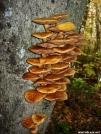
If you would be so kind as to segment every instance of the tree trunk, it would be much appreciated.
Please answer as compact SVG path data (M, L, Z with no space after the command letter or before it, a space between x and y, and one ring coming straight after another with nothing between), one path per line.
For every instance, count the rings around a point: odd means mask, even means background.
M0 94L0 100L1 98L0 105L1 106L0 113L0 134L29 134L30 132L26 128L22 127L21 122L21 120L25 117L30 116L34 113L43 113L47 115L47 118L44 123L41 124L39 128L38 134L44 134L46 128L51 114L54 106L55 102L51 102L44 100L41 101L33 104L26 102L24 98L24 92L28 90L29 89L33 89L33 84L29 81L25 81L22 79L22 75L26 72L28 71L28 66L30 66L26 63L26 59L30 57L34 57L37 56L28 51L28 47L32 45L35 45L40 40L35 38L31 37L31 34L37 31L40 32L44 30L42 26L31 22L34 18L47 17L51 15L62 13L66 13L70 15L69 16L66 20L63 21L71 21L77 26L77 30L79 28L82 18L84 12L84 8L86 4L86 0L32 0L0 0L0 19L1 17L0 26L0 45L1 43L0 50L1 48L0 57L0 78L1 82L0 89L1 89Z

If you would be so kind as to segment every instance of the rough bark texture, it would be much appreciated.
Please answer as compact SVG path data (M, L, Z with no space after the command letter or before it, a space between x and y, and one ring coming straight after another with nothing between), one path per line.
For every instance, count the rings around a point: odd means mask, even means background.
M22 76L27 70L29 66L26 62L26 58L33 57L37 56L28 51L28 47L41 41L37 39L32 37L31 36L32 33L38 31L44 31L43 26L38 25L31 22L32 19L42 17L47 17L54 14L64 13L68 13L70 16L65 20L63 21L71 21L79 28L82 18L86 1L87 0L0 0L0 100L0 128L1 126L0 134L29 134L30 132L26 128L22 127L21 122L23 118L23 117L30 116L34 113L44 113L47 115L47 119L45 121L39 128L38 134L44 134L44 132L47 126L48 121L54 106L55 102L51 102L44 100L41 101L37 103L31 104L25 101L24 96L24 92L29 89L32 89L33 87L32 83L28 81L23 81Z

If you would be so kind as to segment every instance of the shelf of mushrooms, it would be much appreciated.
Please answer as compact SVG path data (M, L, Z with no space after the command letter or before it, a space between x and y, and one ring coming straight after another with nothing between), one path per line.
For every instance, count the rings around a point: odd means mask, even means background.
M68 76L74 75L75 74L75 70L70 67L70 63L76 61L77 57L77 56L82 54L82 52L78 47L83 45L85 44L84 39L84 35L82 34L75 33L75 25L71 22L67 22L61 23L61 19L62 20L69 16L67 15L69 14L56 14L58 15L51 16L48 18L37 18L33 20L33 22L44 26L45 31L34 33L31 35L37 38L42 39L42 42L38 43L37 44L30 47L29 46L29 50L35 54L39 54L41 58L28 58L26 62L32 65L28 70L23 76L23 79L27 80L31 80L36 87L35 89L29 90L25 92L24 96L27 102L34 103L39 101L43 99L45 99L49 101L60 100L67 100L68 96L66 92L67 86L70 82Z

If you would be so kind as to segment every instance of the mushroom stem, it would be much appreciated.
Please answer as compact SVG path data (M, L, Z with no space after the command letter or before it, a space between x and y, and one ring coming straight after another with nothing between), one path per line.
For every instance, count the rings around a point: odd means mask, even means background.
M49 32L48 27L49 29L49 25L45 24L44 27L46 32Z

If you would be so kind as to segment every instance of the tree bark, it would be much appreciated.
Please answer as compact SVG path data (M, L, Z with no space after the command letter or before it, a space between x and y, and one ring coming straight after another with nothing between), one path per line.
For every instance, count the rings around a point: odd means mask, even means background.
M69 16L66 20L63 21L72 21L77 27L77 31L80 26L86 3L86 0L52 0L0 0L0 45L1 43L0 50L0 100L0 108L1 106L0 113L0 134L28 134L31 132L25 128L21 126L21 120L25 117L30 116L34 113L43 113L47 115L47 118L43 124L39 126L38 134L44 134L46 128L51 114L54 106L55 102L51 102L44 100L41 101L33 104L31 104L25 101L24 96L24 92L28 90L29 89L33 89L33 85L30 81L26 81L22 79L22 75L26 72L28 71L28 69L29 65L26 63L26 59L30 57L37 57L37 55L30 53L27 48L41 41L39 39L31 37L31 34L37 31L40 32L44 30L43 26L39 25L36 24L31 22L34 18L47 17L51 15L62 13L66 13L70 15Z

